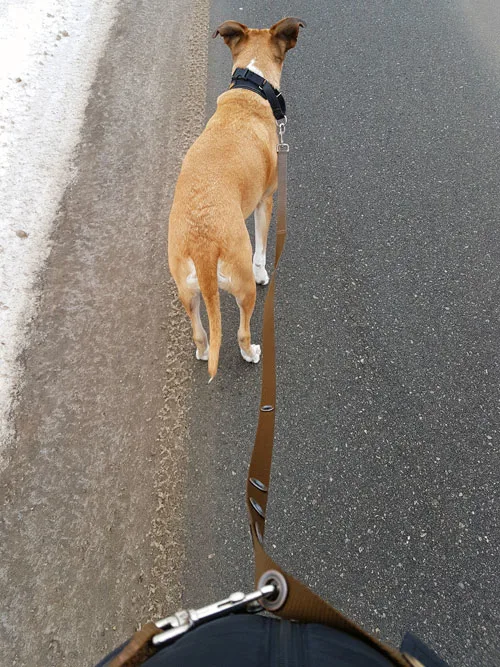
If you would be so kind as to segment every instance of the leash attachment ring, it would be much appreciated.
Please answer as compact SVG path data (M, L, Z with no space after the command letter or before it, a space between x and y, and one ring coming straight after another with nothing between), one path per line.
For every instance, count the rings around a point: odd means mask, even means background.
M285 604L288 594L288 585L286 580L282 573L277 570L268 570L260 577L257 588L262 589L268 586L274 586L274 592L262 598L261 604L264 609L272 612L277 611Z

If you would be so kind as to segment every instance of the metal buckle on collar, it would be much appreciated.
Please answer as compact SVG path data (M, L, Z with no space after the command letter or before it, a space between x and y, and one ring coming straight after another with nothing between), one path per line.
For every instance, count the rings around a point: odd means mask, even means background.
M265 84L268 82L266 78L261 77L251 70L247 68L245 68L242 73L236 74L238 75L232 77L233 80L248 80L259 88L263 92ZM259 83L251 78L250 79L250 74L255 78L261 79L261 82Z
M233 613L240 612L255 613L261 611L264 607L258 602L263 598L273 598L278 588L275 584L271 583L262 586L254 592L247 594L240 592L234 593L225 599L197 610L182 610L170 616L155 623L159 628L166 629L152 638L152 644L158 647L164 645L182 635L192 628L207 621Z

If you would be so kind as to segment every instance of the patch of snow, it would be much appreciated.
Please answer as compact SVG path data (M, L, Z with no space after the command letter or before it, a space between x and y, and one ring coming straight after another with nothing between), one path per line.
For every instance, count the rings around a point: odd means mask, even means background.
M21 380L20 354L27 344L27 324L35 314L36 298L35 281L49 253L50 234L60 200L71 178L72 156L77 145L92 82L116 13L117 0L0 0L0 471L2 467L2 448L14 434L9 418L14 394Z

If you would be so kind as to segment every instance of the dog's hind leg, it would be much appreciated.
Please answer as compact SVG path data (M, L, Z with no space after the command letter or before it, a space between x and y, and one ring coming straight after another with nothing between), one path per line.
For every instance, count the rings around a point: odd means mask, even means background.
M196 359L207 361L209 352L208 337L201 321L200 312L200 304L201 300L200 291L184 290L179 290L179 296L191 320L194 341L196 346Z
M245 361L253 363L258 363L261 355L261 350L260 346L251 343L250 322L254 309L256 298L256 290L255 283L251 281L246 292L242 292L235 295L240 311L240 324L238 332L238 341L240 348L241 355Z
M265 267L266 261L266 253L268 232L272 215L273 199L272 194L259 203L254 212L255 230L255 250L253 258L253 272L256 284L268 285L269 277Z

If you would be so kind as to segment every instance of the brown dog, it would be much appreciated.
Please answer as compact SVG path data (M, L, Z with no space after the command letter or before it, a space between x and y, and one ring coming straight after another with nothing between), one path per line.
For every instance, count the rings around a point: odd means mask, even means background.
M197 359L208 360L208 369L211 379L216 375L221 339L221 319L218 287L227 290L236 298L240 311L238 340L242 356L246 361L256 363L260 360L260 346L251 343L250 322L256 299L256 283L267 284L269 280L265 267L267 238L277 181L276 124L269 102L252 91L239 88L224 93L217 99L217 109L203 132L186 154L177 184L169 221L168 252L170 270L176 282L180 298L191 320ZM295 18L286 18L267 29L253 29L234 21L227 21L217 28L212 37L221 36L232 51L233 71L238 67L247 68L268 80L275 89L279 87L281 72L286 52L295 46L302 21ZM205 302L209 319L210 345L200 318L200 290ZM253 211L255 219L255 251L252 264L252 248L245 221Z

